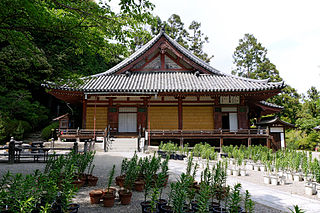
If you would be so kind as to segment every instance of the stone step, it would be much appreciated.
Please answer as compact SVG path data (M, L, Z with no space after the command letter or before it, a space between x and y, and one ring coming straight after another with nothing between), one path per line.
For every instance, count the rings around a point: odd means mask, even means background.
M137 138L115 138L112 140L114 140L111 145L111 149L108 150L111 152L129 152L137 150Z

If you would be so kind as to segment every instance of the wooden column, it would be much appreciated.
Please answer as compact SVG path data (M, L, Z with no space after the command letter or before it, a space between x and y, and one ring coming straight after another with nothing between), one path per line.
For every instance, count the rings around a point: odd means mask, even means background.
M222 152L223 141L223 137L220 137L220 152Z
M82 128L85 129L86 127L86 118L87 104L87 99L84 98L83 100L83 104L82 117Z
M214 110L214 128L217 129L221 129L222 127L222 118L221 107L215 107Z
M180 96L178 99L178 129L181 130L183 129L183 120L182 116L183 118L182 112L183 114L182 109L182 99Z
M248 147L251 146L251 137L249 137L248 140Z
M270 148L271 148L271 139L269 138L267 138L267 147Z

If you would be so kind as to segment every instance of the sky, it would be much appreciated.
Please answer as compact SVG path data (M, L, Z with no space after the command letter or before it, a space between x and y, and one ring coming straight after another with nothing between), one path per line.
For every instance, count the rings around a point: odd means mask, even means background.
M233 67L233 60L232 55L241 38L247 33L253 34L257 39L268 51L267 57L275 64L286 84L287 84L297 89L299 93L304 93L313 85L320 91L320 0L230 0L149 0L156 5L153 13L159 16L162 20L166 20L174 13L179 15L187 27L194 20L200 22L202 32L209 37L209 43L206 44L204 50L210 55L215 55L211 60L210 65L219 70L225 73L230 73Z

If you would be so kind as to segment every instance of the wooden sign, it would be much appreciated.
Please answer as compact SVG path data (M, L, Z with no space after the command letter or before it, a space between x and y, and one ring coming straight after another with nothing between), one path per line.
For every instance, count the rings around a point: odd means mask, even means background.
M240 104L240 96L220 96L220 104Z

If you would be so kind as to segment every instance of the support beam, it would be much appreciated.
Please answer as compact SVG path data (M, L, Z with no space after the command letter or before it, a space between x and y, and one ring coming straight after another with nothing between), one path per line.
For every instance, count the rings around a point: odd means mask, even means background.
M248 147L251 146L251 137L248 137Z

